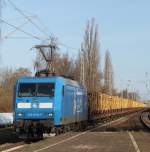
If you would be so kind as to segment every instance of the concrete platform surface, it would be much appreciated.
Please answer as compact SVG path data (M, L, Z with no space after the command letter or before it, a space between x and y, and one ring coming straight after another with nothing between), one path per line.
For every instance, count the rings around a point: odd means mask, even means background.
M42 141L41 141L27 145L15 151L20 152L91 152L89 151L96 152L149 152L150 150L150 133L146 132L84 132L79 133L71 132L66 134L51 138L48 138Z

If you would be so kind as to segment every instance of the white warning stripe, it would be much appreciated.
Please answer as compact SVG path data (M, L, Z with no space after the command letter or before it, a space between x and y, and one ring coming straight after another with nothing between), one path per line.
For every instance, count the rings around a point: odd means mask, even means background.
M140 150L131 132L128 132L130 138L134 147L136 152L140 152Z
M31 103L18 103L17 106L17 108L31 108Z
M24 145L20 145L20 146L15 147L5 150L1 151L4 152L8 152L15 151L16 150L24 147Z
M53 103L39 103L39 108L53 108Z

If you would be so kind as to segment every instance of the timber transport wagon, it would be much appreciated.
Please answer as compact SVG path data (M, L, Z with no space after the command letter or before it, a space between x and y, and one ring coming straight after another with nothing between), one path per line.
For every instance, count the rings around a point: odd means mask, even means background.
M89 120L93 120L102 119L107 117L111 117L117 115L121 115L135 111L137 111L146 107L146 105L145 104L141 102L128 99L126 99L116 96L110 96L105 94L97 93L99 92L95 92L93 93L88 93L88 114Z

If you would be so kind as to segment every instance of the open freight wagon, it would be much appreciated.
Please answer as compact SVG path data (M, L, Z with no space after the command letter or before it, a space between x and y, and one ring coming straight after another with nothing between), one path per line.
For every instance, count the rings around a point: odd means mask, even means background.
M117 96L110 96L105 94L97 93L99 92L95 92L93 93L88 93L88 114L89 120L92 120L101 119L114 116L121 115L135 111L137 111L146 107L147 106L143 103L138 101L127 99L122 98Z

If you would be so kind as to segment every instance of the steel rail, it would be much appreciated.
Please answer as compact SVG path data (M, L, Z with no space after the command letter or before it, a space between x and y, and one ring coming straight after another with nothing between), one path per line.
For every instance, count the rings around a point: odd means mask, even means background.
M147 124L144 120L144 113L148 112L148 110L144 111L143 110L140 116L140 120L141 122L145 127L146 128L149 130L150 130L150 121L148 126L148 122ZM149 120L149 113L147 116Z

